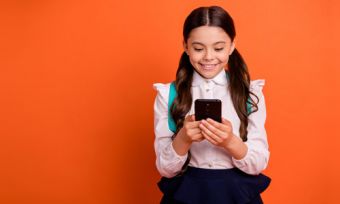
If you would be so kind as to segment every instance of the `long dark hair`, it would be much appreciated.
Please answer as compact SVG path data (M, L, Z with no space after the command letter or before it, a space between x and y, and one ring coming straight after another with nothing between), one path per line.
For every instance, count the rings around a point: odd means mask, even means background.
M247 140L248 115L258 110L257 105L259 98L249 90L250 81L250 77L247 66L240 53L235 48L233 52L230 56L228 63L228 70L226 70L229 76L229 89L234 107L241 122L240 129L239 128L240 136L244 142ZM183 126L184 118L189 111L192 103L191 86L194 69L187 54L184 51L181 57L176 75L176 79L175 84L177 92L177 96L171 108L171 114L177 126L177 131ZM233 41L236 35L233 19L231 17L223 8L216 6L212 6L210 7L200 7L192 11L186 19L184 23L183 34L184 41L187 43L189 35L192 29L202 26L214 26L222 28L228 35L231 39ZM247 105L251 106L251 111L247 112ZM252 95L257 99L256 103L250 95Z

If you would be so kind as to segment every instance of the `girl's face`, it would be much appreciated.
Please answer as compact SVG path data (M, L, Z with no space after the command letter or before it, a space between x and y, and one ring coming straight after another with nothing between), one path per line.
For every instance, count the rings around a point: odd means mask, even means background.
M199 74L205 78L210 79L215 77L221 70L226 68L228 62L229 56L233 51L235 46L226 32L222 28L213 26L201 26L192 30L186 43L184 42L184 47L187 54L189 55L190 61L194 68Z

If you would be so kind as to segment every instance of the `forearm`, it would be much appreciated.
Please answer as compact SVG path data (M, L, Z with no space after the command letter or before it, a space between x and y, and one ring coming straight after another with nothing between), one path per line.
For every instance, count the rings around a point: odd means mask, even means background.
M254 142L249 143L249 140L247 143L243 142L239 137L233 136L232 140L230 142L226 148L225 148L232 157L232 160L235 166L236 167L245 172L249 174L256 175L260 174L266 167L268 163L269 155L269 151L265 148L259 143L255 144Z
M183 156L187 154L190 148L191 144L191 142L184 140L184 138L181 134L181 132L179 132L177 136L174 139L172 143L174 149L178 155Z
M177 154L176 150L173 147L172 143L173 141L169 138L168 137L168 141L163 140L164 144L160 145L161 144L156 142L156 157L157 155L156 162L157 168L161 175L169 178L175 176L181 169L183 165L187 159L187 154L181 155Z
M224 148L228 151L231 156L238 160L239 160L245 157L247 153L248 149L248 148L244 142L238 137L234 135L233 135L229 142L228 143Z

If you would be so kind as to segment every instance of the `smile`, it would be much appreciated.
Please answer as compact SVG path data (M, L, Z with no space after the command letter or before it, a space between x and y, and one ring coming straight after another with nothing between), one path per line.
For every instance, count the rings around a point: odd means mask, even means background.
M217 64L203 64L199 63L202 68L203 69L207 70L211 70L215 68Z

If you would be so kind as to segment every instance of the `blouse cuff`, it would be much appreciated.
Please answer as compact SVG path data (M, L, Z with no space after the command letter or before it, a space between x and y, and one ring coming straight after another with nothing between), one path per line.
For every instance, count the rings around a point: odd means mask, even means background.
M247 151L246 155L242 158L241 159L237 159L233 157L232 156L232 160L235 166L239 168L242 168L246 166L246 162L250 156L250 149L248 145L248 143L245 143L246 146L247 144Z
M182 156L178 154L177 153L174 149L172 143L172 141L168 147L167 147L171 155L173 155L172 157L177 159L178 160L182 161L180 162L185 162L188 156L188 153L186 153L186 154Z
M162 158L163 161L167 161L166 163L171 166L175 166L184 164L188 156L188 153L182 156L177 154L173 147L172 142L171 142L163 149L163 153L161 158Z

